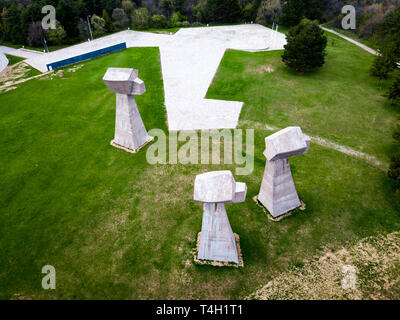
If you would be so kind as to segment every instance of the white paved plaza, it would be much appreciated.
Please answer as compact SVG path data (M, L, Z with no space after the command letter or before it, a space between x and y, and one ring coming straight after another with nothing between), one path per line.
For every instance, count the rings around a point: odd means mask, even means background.
M216 100L204 98L226 49L234 49L252 51L271 50L282 49L286 42L285 35L257 24L247 24L243 25L193 28L185 28L172 35L133 31L129 30L70 47L46 54L38 54L28 58L25 62L43 72L47 71L46 64L68 58L126 41L127 47L146 47L153 46L160 48L161 62L164 86L165 102L167 113L169 130L185 130L235 128L237 124L243 102ZM140 70L146 67L139 65L132 65L131 67Z

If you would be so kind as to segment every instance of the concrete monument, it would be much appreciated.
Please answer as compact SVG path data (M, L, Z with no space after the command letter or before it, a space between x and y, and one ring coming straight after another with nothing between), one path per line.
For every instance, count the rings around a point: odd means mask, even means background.
M303 134L300 127L288 127L265 138L266 148L263 155L267 158L266 165L260 191L257 199L265 206L274 218L300 206L301 204L293 180L290 168L288 157L306 153L310 145L310 138Z
M236 182L230 170L225 171L213 171L197 175L194 184L194 201L203 202L203 215L200 242L198 253L198 259L203 260L208 260L239 263L239 260L235 237L232 231L225 208L224 203L233 203L244 202L246 197L247 187L245 183Z
M130 68L108 68L103 78L104 82L110 90L116 93L116 111L115 134L114 138L111 142L112 145L130 152L136 152L147 143L153 139L153 137L149 136L144 125L137 107L134 95L141 95L146 91L144 83L141 79L138 78L138 71Z

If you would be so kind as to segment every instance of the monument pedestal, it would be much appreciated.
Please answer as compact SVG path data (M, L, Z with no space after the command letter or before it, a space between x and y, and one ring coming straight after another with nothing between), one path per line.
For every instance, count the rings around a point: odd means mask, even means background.
M147 132L137 107L134 95L138 95L142 94L146 91L144 83L141 79L138 78L138 71L134 69L124 68L108 68L103 80L110 90L116 93L116 108L115 133L114 138L110 144L116 147L132 153L136 152L149 142L153 140L153 137L150 137Z
M301 203L296 190L291 173L289 159L285 158L286 159L280 159L273 161L267 161L261 186L258 201L270 212L273 217L276 217L296 208L300 206Z
M224 204L222 203L203 203L203 216L201 234L198 256L198 259L239 263L238 254L235 237L232 231L227 215Z

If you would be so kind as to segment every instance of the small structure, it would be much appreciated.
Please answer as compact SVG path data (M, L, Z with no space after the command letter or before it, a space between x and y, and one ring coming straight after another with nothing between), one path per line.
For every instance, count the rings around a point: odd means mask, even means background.
M213 171L197 175L194 184L194 201L203 202L203 214L201 234L198 255L198 259L203 260L208 260L239 263L238 250L235 238L230 225L225 208L224 203L233 203L244 202L246 197L247 187L245 183L236 182L230 170L224 171Z
M116 93L116 111L115 134L114 138L111 142L112 145L130 152L136 152L147 143L153 139L153 137L149 136L144 125L137 107L134 95L141 95L146 91L144 83L141 79L138 78L138 71L130 68L108 68L103 78L104 82L110 90Z
M308 151L310 144L310 138L303 134L300 127L288 127L265 138L266 149L263 154L267 159L265 170L258 197L258 201L267 208L273 217L277 217L300 206L301 204L293 180L290 168L288 157L300 154L304 154Z

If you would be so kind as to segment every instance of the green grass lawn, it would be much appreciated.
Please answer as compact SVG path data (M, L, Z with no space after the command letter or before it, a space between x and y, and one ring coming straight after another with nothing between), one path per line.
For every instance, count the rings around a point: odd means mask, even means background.
M6 55L6 56L9 61L8 65L10 66L15 64L19 62L24 60L24 58L22 58L15 56L10 55Z
M258 193L265 165L264 138L272 132L255 129L255 168L251 175L235 178L248 184L248 195L245 203L226 205L233 232L239 233L245 268L221 268L194 265L192 253L201 224L202 205L193 201L193 183L196 174L210 170L234 169L235 165L151 165L146 162L146 148L133 155L108 145L114 134L115 96L101 81L107 67L131 67L139 69L139 77L144 80L148 92L136 98L146 129L159 128L167 130L163 96L163 88L158 48L132 48L86 62L82 68L73 73L64 72L64 77L44 80L35 79L19 85L18 89L0 94L0 271L0 299L11 299L18 295L35 298L97 299L192 298L243 298L291 266L299 266L327 248L334 250L367 236L400 230L399 208L392 191L393 186L386 173L352 157L312 144L309 153L291 159L292 171L300 198L306 203L306 209L278 222L272 222L251 198ZM337 88L337 96L353 99L360 96L352 91L372 89L376 96L368 95L361 107L370 110L370 98L380 102L374 114L383 114L391 126L395 112L385 105L371 79L364 75L351 82L357 88L343 91L342 83L351 80L338 69L351 70L354 59L365 56L342 44L330 49L326 69L299 77L288 72L279 64L278 53L243 53L228 51L209 94L246 100L241 118L278 125L299 124L308 132L324 135L346 143L350 133L357 133L356 142L378 151L380 146L368 145L368 136L373 134L372 142L385 134L371 128L368 134L361 134L360 127L371 125L369 116L356 116L360 123L354 128L355 121L342 116L343 111L349 115L356 110L351 104L340 104L332 97L327 100L312 84L329 91ZM41 289L41 268L46 264L54 265L57 273L57 290L49 291ZM242 73L246 68L257 68L257 63L270 63L277 67L277 72L266 75L250 72L247 77ZM309 102L306 108L298 104L298 111L315 109L305 117L289 118L294 101ZM340 48L349 50L349 57L343 57L337 52ZM335 126L340 124L334 113L345 121L340 132ZM326 85L321 84L321 74L325 75ZM275 75L278 82L264 79ZM226 80L229 66L232 78ZM324 102L314 103L316 95ZM327 127L334 129L334 137L323 124ZM246 81L247 85L241 85L238 78ZM282 81L291 86L287 91ZM238 92L234 95L228 95L229 90ZM390 135L379 143L387 143ZM279 98L284 102L271 104Z
M296 74L284 65L281 59L281 51L251 53L231 50L227 51L207 95L210 98L241 101L245 102L240 119L281 127L298 124L306 133L322 137L366 153L388 162L396 147L391 135L400 111L398 107L390 104L385 96L390 80L385 81L380 89L377 83L377 79L369 75L369 69L374 56L356 46L334 35L327 33L328 41L326 62L323 67L305 74ZM263 69L270 66L274 71L269 73Z

